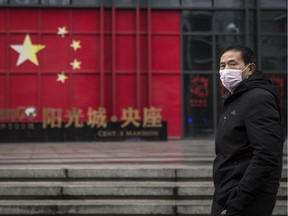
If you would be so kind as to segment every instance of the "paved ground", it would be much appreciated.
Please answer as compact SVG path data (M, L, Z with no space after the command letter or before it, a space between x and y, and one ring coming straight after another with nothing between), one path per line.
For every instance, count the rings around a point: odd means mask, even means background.
M211 164L214 157L214 140L210 139L196 140L171 140L164 142L82 142L48 143L4 143L0 144L0 166L23 165L70 165L83 164L87 165L120 164L122 165L127 164L133 165L142 164L154 165L152 164L189 165Z
M28 165L43 166L57 166L94 165L154 165L189 165L187 166L211 165L214 157L214 140L210 138L209 139L171 140L164 142L81 142L47 143L4 143L0 144L0 167L11 166L24 166ZM284 162L286 165L287 149L287 142L286 140Z

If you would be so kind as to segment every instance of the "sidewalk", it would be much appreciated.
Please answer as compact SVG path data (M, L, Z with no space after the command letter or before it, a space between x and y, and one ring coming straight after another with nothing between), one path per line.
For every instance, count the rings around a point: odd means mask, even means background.
M171 140L163 142L78 142L52 143L4 143L0 144L0 167L7 166L23 166L27 165L44 166L52 166L95 165L136 165L211 165L214 157L214 140L210 139L196 140Z
M12 143L0 145L0 215L53 215L57 216L70 215L82 216L87 215L165 215L170 216L174 215L209 216L211 209L211 203L214 190L212 178L212 164L214 157L214 140L210 139L196 140L170 140L166 142L86 142L64 143ZM287 156L285 147L284 164L280 186L277 196L277 200L273 215L282 216L287 216L287 166L286 162Z

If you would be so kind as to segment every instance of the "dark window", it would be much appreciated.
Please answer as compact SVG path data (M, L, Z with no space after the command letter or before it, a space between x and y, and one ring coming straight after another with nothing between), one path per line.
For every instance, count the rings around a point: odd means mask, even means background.
M33 4L31 5L36 4L38 4L38 0L10 0L10 2L8 3L13 4L18 4L29 5Z
M76 6L100 6L100 0L72 0L72 4Z
M287 36L275 36L272 35L268 36L262 36L261 39L261 51L262 69L265 70L270 70L274 73L279 73L279 70L286 71L287 69Z
M183 54L184 70L187 71L192 71L193 73L197 72L194 70L212 70L212 37L210 36L205 36L201 35L197 36L186 35L184 36L183 37Z
M185 124L185 137L197 136L201 136L209 134L213 134L213 75L202 74L192 75L187 73L184 77L184 99L185 103L184 106L185 112L184 116Z
M210 0L182 0L182 6L185 7L211 7L212 5L212 1Z
M287 31L287 12L285 11L275 11L271 12L261 11L261 32L264 33L264 32L271 33L286 33Z
M268 0L259 0L260 6L262 8L270 8L268 9L274 8L278 8L282 9L286 8L287 10L287 0L278 0L274 1Z
M214 0L214 6L217 7L223 8L236 7L243 7L244 5L244 1L242 0L232 0L234 1L230 0L231 1L227 0L229 1L225 0Z
M191 11L185 10L187 11L183 11L183 13L182 28L183 32L194 32L192 33L199 32L211 32L212 30L212 14L211 12L201 11Z
M134 7L135 9L136 4L136 0L116 0L118 1L114 1L114 5L117 7Z
M160 0L154 1L156 0L150 0L149 3L150 6L153 7L179 7L180 5L180 4L179 0Z
M228 12L218 11L220 12L215 12L215 31L220 33L233 34L237 34L244 33L244 12L238 12L234 11Z

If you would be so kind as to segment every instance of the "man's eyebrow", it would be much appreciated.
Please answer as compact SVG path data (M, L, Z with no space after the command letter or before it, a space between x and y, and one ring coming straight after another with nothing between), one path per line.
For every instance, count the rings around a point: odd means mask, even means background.
M227 62L227 64L236 62L236 60L235 59L231 59L226 62L221 62L218 64L222 65L220 64L226 64Z
M230 59L232 60L228 60L227 63L232 63L237 61L234 59Z

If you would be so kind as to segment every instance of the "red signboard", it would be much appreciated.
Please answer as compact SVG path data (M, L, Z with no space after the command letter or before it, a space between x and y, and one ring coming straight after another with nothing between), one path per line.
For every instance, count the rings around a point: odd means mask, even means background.
M100 107L105 108L108 120L122 117L122 111L131 107L140 111L139 115L143 120L144 108L154 107L161 110L162 120L167 121L168 129L168 137L181 137L181 105L180 70L180 12L172 10L131 9L101 8L95 9L55 9L33 8L0 8L0 109L4 110L15 109L19 107L35 108L37 114L32 118L32 122L43 122L43 109L48 108L60 109L66 112L72 108L87 110L91 107L96 109ZM61 118L66 122L70 120L63 112ZM87 121L87 113L80 117Z

